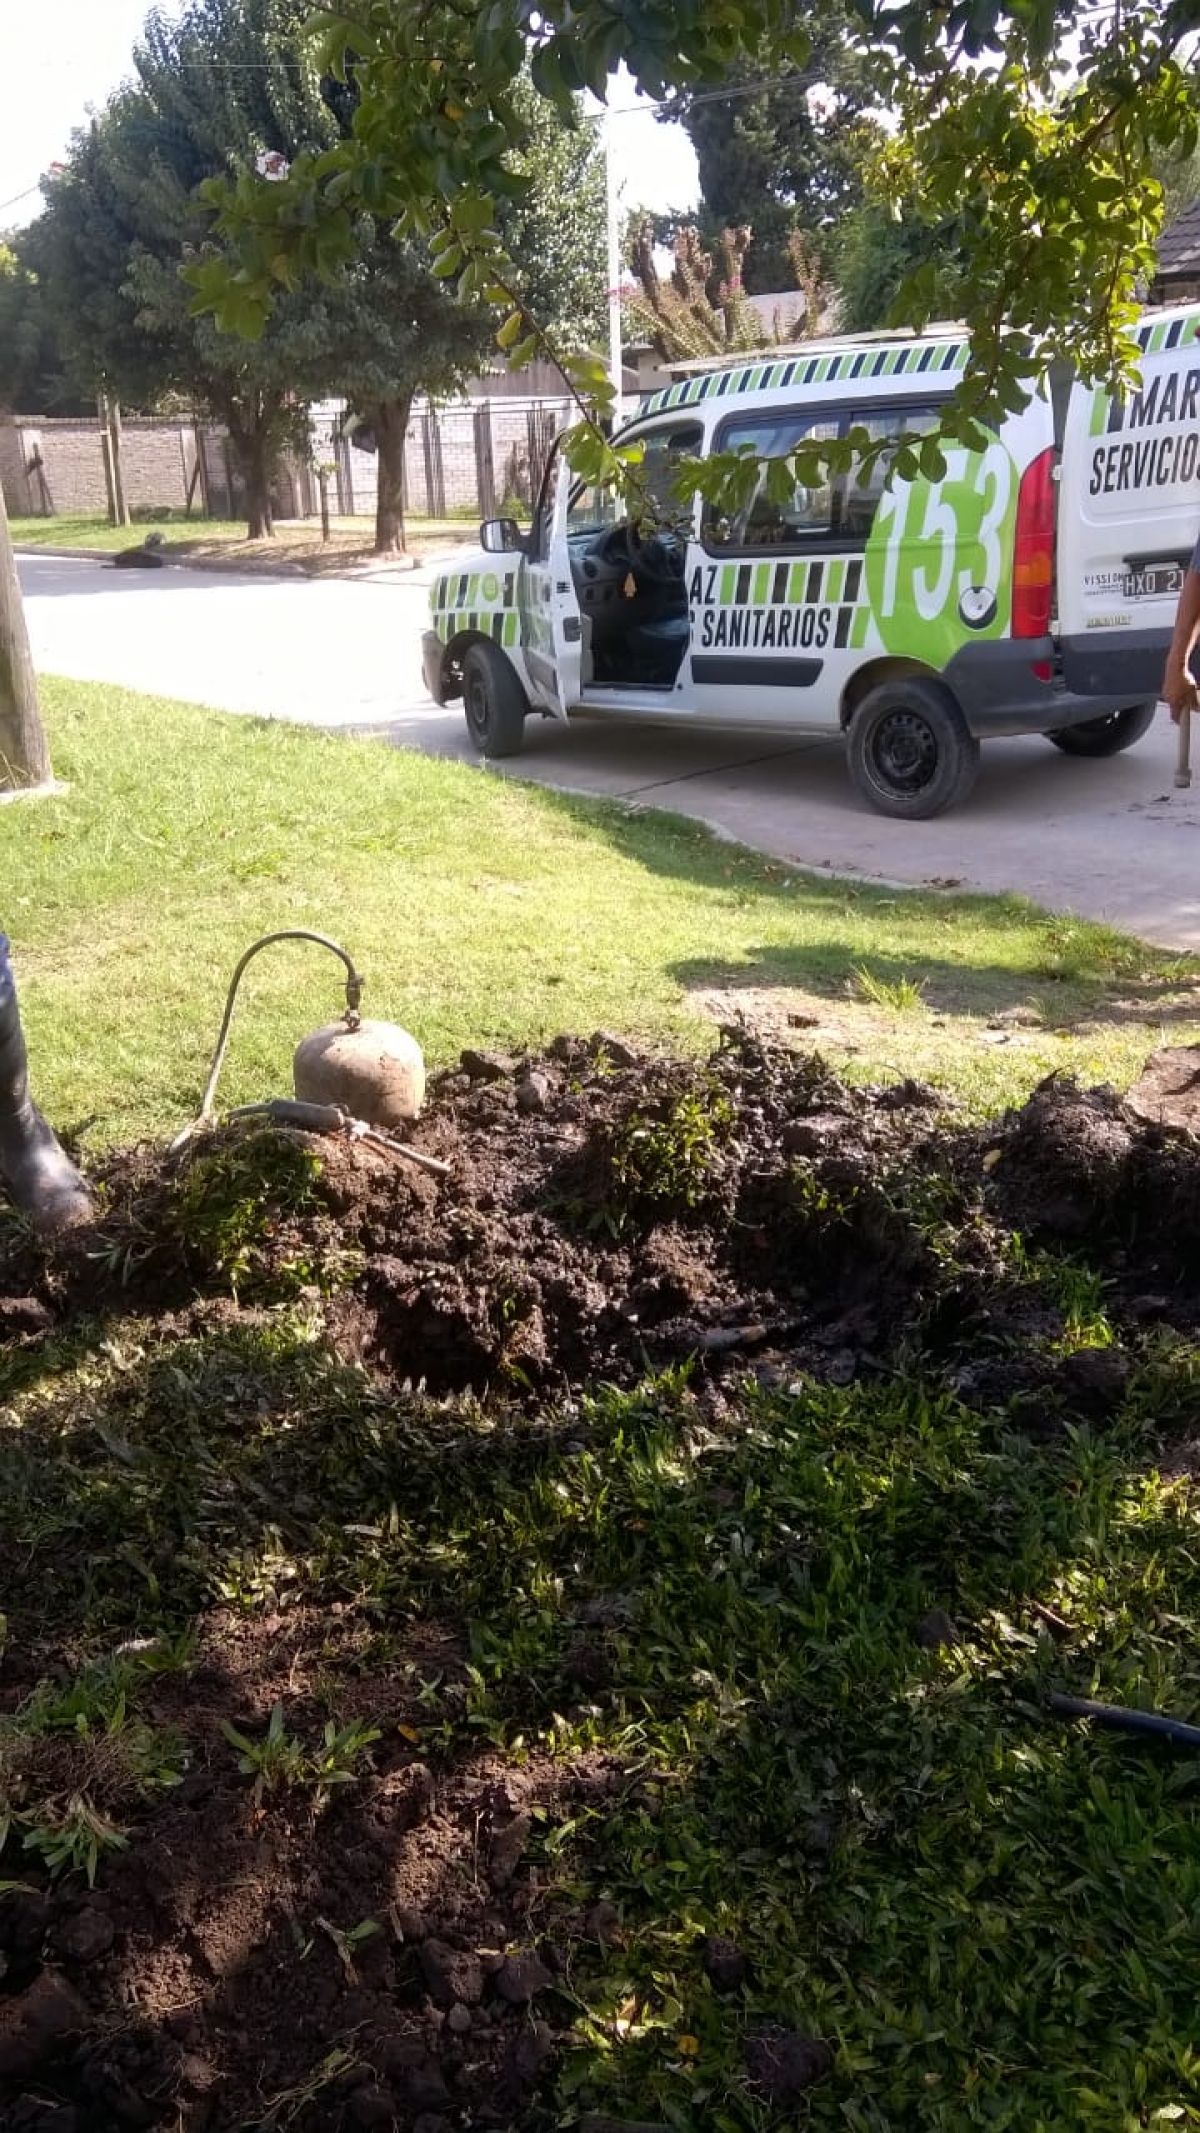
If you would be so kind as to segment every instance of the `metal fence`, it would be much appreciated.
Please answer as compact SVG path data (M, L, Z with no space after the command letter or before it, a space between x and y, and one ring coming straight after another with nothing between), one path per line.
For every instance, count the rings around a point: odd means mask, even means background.
M419 410L410 423L405 449L404 498L406 513L438 519L469 514L490 518L506 510L527 514L538 492L553 440L569 418L569 401L498 399ZM329 423L327 446L321 439L321 421L317 419L317 456L330 456L335 469L337 512L350 516L374 513L377 490L377 461L368 436L357 444L352 423L346 431L336 418Z

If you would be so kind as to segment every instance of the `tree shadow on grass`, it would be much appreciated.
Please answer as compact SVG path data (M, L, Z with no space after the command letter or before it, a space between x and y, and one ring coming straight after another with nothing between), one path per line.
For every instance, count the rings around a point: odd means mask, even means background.
M1056 952L1050 943L1030 969L953 960L916 947L910 954L890 948L882 931L878 942L832 938L815 946L756 945L738 960L694 956L671 964L670 973L689 993L726 989L734 1000L738 992L791 991L835 1002L853 1001L898 1012L939 1014L987 1021L1016 1011L1048 1028L1070 1025L1194 1025L1200 1022L1200 995L1189 978L1132 971L1104 977L1086 957Z
M546 792L546 806L608 836L620 858L710 894L727 911L764 903L786 917L790 938L749 948L745 959L697 956L670 966L672 974L689 989L704 985L796 986L829 998L841 995L862 967L885 984L918 984L929 1007L941 1012L986 1015L1015 1008L1116 1023L1146 1019L1195 1020L1200 1004L1191 994L1199 973L1194 958L1164 953L1087 920L1042 910L1017 894L1000 898L928 888L907 889L805 873L718 837L688 819L651 810L619 809L564 794Z
M16 2127L68 2097L101 2125L414 2127L422 2117L533 2132L586 2108L697 2129L859 2123L867 2127L1125 2123L1128 2111L1200 2103L1190 2036L1200 1838L1190 1766L1149 1747L1060 1728L1043 1710L1049 1685L1197 1713L1199 1592L1188 1485L1155 1481L1156 1425L1183 1423L1195 1398L1195 1349L1132 1354L1119 1393L1090 1425L1064 1385L1016 1408L950 1390L955 1361L980 1335L967 1310L880 1380L743 1384L686 1373L539 1414L399 1394L338 1363L306 1329L278 1318L134 1346L112 1329L68 1383L44 1382L3 1452L9 1685L126 1640L196 1625L189 1670L148 1679L139 1708L190 1737L190 1772L102 1866L96 1888L0 1898L0 1943L17 1909L33 1947L3 1989L63 1971L91 2009L84 2039L0 2093ZM255 1796L224 1725L261 1742L275 1701L311 1758L329 1721L378 1728L323 1811L300 1789ZM830 2076L810 2093L763 2097L752 2040L766 2030L826 2039ZM495 1968L506 1949L538 1958L510 2000ZM993 1312L1030 1296L1021 1272L994 1284ZM732 1941L737 1963L714 1972L711 1937Z
M48 1896L37 1835L65 1813L72 1788L14 1803L1 1872L31 1885L0 1897L0 2041L28 2022L27 1992L49 1994L76 2038L0 2059L4 2133L52 2133L51 2108L74 2108L89 2133L129 2126L295 2126L299 2133L430 2120L531 2133L606 2112L698 2133L783 2133L803 2109L815 2125L1077 2124L1118 2132L1134 2112L1197 2103L1197 2067L1189 2055L1200 1837L1192 1766L1128 1742L1061 1730L1043 1700L1049 1685L1194 1716L1200 1707L1196 1493L1174 1448L1164 1481L1156 1471L1163 1440L1192 1440L1200 1369L1195 1155L1137 1134L1103 1098L1044 1098L998 1137L933 1128L923 1141L902 1105L868 1104L801 1066L780 1076L765 1053L728 1058L727 1083L747 1092L745 1169L726 1237L710 1215L653 1219L655 1249L707 1254L711 1276L749 1258L743 1287L717 1285L690 1358L644 1383L431 1398L401 1380L416 1349L392 1357L392 1378L347 1363L331 1300L294 1292L286 1304L229 1295L227 1217L247 1205L191 1198L188 1235L218 1291L152 1310L142 1287L109 1286L105 1314L19 1345L0 1420L1 1708L29 1728L27 1696L56 1677L74 1715L88 1664L128 1668L110 1727L187 1747L182 1783L156 1786L127 1813L128 1849L100 1842L96 1894L68 1877ZM560 1278L571 1246L617 1291L628 1240L607 1255L563 1226L540 1249ZM254 1159L262 1195L306 1178L271 1145ZM509 1266L465 1251L491 1312L489 1280L505 1285ZM59 1746L92 1757L96 1724L61 1726ZM270 1268L278 1276L301 1239L284 1237Z

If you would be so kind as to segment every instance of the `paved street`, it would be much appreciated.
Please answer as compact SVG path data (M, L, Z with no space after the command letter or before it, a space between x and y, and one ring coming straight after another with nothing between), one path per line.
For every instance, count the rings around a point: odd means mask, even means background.
M1050 906L1108 920L1168 945L1200 950L1200 786L1182 795L1172 788L1173 738L1165 716L1137 748L1110 762L1075 762L1039 739L1001 741L986 749L979 783L968 807L926 824L908 825L877 817L852 793L839 744L717 737L641 728L533 723L527 749L503 773L687 812L752 845L804 866L916 884L930 882L997 891L1013 888ZM20 563L36 663L41 671L116 683L240 712L376 733L400 745L474 761L459 711L440 711L424 694L419 659L430 571L371 581L268 580L171 568L158 573L121 573L93 562L29 556Z

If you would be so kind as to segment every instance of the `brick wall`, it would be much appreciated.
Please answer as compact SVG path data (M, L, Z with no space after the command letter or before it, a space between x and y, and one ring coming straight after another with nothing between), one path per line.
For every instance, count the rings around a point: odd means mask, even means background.
M204 515L206 495L209 516L237 518L243 511L243 486L233 463L224 431L186 418L125 417L122 426L121 468L127 507L135 516L141 508L184 510L191 490L191 508L197 517ZM95 421L0 416L0 474L10 515L107 515L108 503L100 429ZM301 508L296 471L284 464L271 488L276 515L289 517ZM197 478L197 457L203 455L203 479Z
M108 510L101 439L97 423L89 420L20 418L0 422L0 476L3 480L6 506L15 515L105 514ZM123 423L122 468L126 499L131 511L144 506L182 508L186 501L188 480L195 463L194 425L186 421L133 417Z
M410 424L405 451L405 505L414 514L434 516L466 510L492 516L505 500L529 510L551 442L570 415L566 399L510 395L418 408ZM95 421L0 416L0 482L11 515L107 514L107 496L100 431ZM237 517L242 510L241 490L223 432L188 420L127 417L123 423L122 470L128 507L185 507L199 449L203 456L204 482L193 489L192 506L199 517L206 493L211 515ZM340 436L340 409L328 413L329 440L322 442L321 415L314 424L319 454L332 456L337 466L336 509L348 515L374 516L378 459ZM302 482L297 469L282 468L274 491L275 508L284 517L315 503L316 484Z

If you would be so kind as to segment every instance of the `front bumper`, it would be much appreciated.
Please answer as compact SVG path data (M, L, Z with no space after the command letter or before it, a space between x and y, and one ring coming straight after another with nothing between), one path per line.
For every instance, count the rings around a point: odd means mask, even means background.
M428 693L438 705L445 705L448 700L445 664L445 649L440 638L435 631L429 630L422 634L422 662L425 685Z
M1105 717L1155 695L1155 688L1124 688L1121 675L1110 677L1105 693L1068 688L1054 639L999 640L964 646L949 661L942 676L959 703L971 734L981 739L1029 733L1044 734Z

